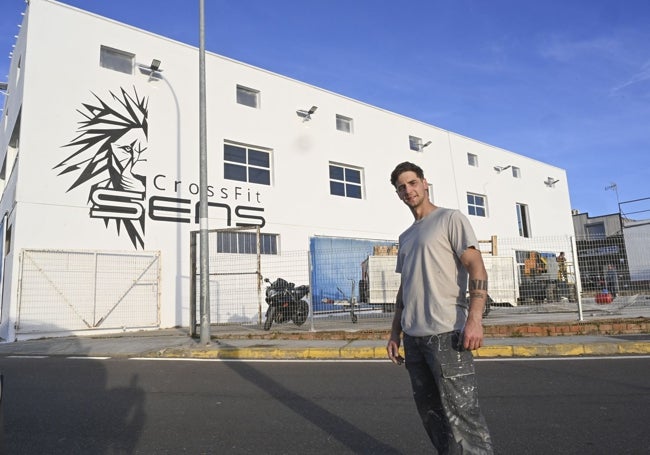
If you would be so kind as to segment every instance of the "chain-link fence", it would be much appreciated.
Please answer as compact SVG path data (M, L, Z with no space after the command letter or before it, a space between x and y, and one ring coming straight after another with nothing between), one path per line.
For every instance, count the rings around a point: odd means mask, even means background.
M295 330L334 329L345 330L353 325L357 329L363 329L364 324L389 328L400 278L395 272L398 245L387 241L374 242L349 240L345 248L325 242L313 243L310 251L295 251L272 254L257 254L254 248L247 253L224 253L222 247L210 253L210 319L212 324L240 324L262 328L267 312L267 290L279 277L295 286L308 285L309 317L298 325L288 318L284 324L273 324L274 330L288 329ZM587 310L614 311L630 306L650 304L650 258L629 255L625 247L625 239L621 238L597 239L578 239L567 236L540 238L493 238L480 242L489 279L490 312L497 313L574 313L577 319ZM229 230L211 231L210 246L218 244L217 236ZM194 317L198 320L199 309L194 306ZM194 282L199 283L195 268ZM198 261L196 250L193 257Z
M395 272L398 245L388 239L380 241L323 238L311 241L309 251L279 251L278 237L261 233L253 227L210 231L209 286L210 320L212 324L245 326L255 329L264 327L268 309L267 292L273 293L272 284L287 282L299 301L301 287L309 287L309 293L303 298L308 304L308 315L288 315L271 325L274 330L337 330L390 327L400 278ZM489 278L490 312L486 318L524 313L570 313L581 320L583 310L617 315L635 308L650 306L650 233L636 225L633 229L624 229L619 233L606 237L491 238L480 245ZM160 310L160 253L134 253L45 250L24 250L21 254L16 333L146 327L159 326ZM198 306L199 270L198 235L193 235L191 269L190 321L195 327L200 313Z

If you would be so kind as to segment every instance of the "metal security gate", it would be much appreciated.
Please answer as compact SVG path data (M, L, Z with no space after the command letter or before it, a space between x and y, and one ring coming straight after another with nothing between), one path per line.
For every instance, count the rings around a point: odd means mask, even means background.
M22 250L21 258L16 334L45 332L154 327L159 325L160 256L159 252L130 253L116 252L42 250Z

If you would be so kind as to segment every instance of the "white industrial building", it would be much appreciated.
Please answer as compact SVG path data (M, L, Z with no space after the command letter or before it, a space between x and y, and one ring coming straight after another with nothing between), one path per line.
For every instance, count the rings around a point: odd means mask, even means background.
M199 174L198 49L52 0L30 0L14 48L6 91L0 93L4 107L0 121L1 203L3 246L0 337L6 341L42 331L186 326L188 322L190 231L198 230ZM261 69L210 52L206 57L209 229L260 224L264 253L275 254L310 249L317 238L391 242L411 223L411 215L389 183L390 172L399 161L414 161L424 169L435 205L456 208L468 215L480 239L498 236L521 238L522 243L545 236L572 236L573 228L566 170ZM118 272L133 273L124 289L106 277ZM104 297L102 317L87 318L85 305L96 305ZM153 302L135 312L125 303L134 296ZM66 283L65 270L80 269L73 283Z

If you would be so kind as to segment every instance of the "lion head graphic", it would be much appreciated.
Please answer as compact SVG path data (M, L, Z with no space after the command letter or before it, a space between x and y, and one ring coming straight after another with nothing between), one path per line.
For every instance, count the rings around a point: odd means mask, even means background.
M146 177L138 172L138 164L146 160L140 156L147 151L148 131L148 99L139 97L134 87L132 95L121 87L119 95L110 91L109 100L105 101L92 92L97 102L91 103L83 103L83 109L76 110L85 118L79 124L77 131L78 135L63 147L75 148L74 152L53 168L59 170L58 176L66 174L76 174L76 178L67 191L89 184L89 202L91 206L91 217L103 219L106 227L114 220L118 236L123 226L126 231L134 247L144 248L145 211L141 204L133 201L144 201L146 190ZM113 203L108 210L100 204L102 200L109 200Z

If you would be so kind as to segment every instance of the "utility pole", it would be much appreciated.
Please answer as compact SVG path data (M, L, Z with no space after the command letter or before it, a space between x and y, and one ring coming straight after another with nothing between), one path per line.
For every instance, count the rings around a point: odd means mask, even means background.
M199 162L200 172L199 181L200 193L199 209L200 229L200 344L209 344L211 339L210 330L209 270L208 228L207 179L206 108L205 52L205 7L204 0L199 0L199 124L199 131L200 141L199 148L200 158Z

